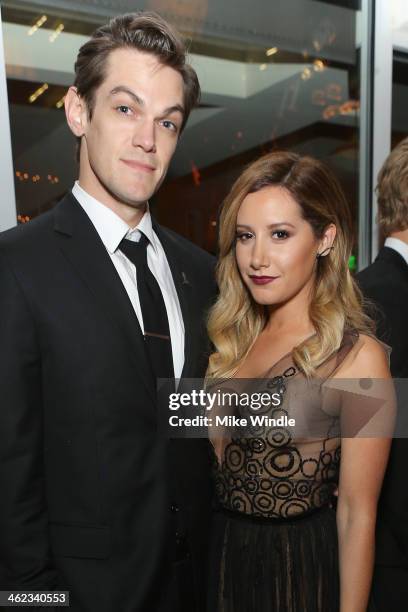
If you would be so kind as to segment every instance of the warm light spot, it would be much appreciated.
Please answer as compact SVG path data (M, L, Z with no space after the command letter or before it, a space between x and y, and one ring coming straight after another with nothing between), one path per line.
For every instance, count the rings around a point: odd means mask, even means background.
M62 23L58 25L54 32L50 35L49 40L50 43L53 43L62 32L64 29L64 24Z
M270 57L274 55L279 51L278 47L274 46L276 47L272 47L266 50L266 56Z
M60 108L64 105L65 98L65 94L60 100L58 100L55 106L59 109Z
M47 16L46 15L42 15L28 31L27 34L28 36L32 36L47 20Z
M325 65L323 61L320 59L316 59L313 63L314 69L316 72L320 72L324 70L325 69Z
M192 173L193 181L195 185L196 186L200 186L201 180L201 176L200 172L198 168L193 161L192 163L191 161Z
M327 120L332 118L335 117L338 113L338 106L334 105L328 105L323 111L323 118Z
M36 101L48 88L49 87L47 83L44 83L43 85L30 95L28 99L29 103L32 103Z

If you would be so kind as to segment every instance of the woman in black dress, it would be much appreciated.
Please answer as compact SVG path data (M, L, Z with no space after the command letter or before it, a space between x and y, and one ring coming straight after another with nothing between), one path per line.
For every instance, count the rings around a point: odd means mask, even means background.
M371 323L363 313L360 294L348 270L352 230L347 202L334 175L318 161L292 153L274 152L252 164L235 183L223 206L220 218L218 278L220 293L209 317L209 333L215 348L207 375L208 386L273 392L281 404L257 411L269 417L293 417L297 427L271 426L271 421L253 423L247 430L238 432L226 427L211 427L217 500L210 567L210 611L225 612L366 612L368 604L373 562L376 506L389 451L394 409L392 391L372 384L374 380L389 383L387 350L374 337ZM235 415L242 416L242 407L234 406ZM374 390L367 395L367 380ZM220 415L226 407L217 406ZM338 490L337 512L334 500Z

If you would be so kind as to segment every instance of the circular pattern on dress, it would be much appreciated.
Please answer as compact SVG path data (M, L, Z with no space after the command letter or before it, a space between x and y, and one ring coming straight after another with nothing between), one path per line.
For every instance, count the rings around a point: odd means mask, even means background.
M295 489L295 493L298 497L302 498L310 496L311 488L312 490L312 485L311 483L307 481L301 480L296 483Z
M274 377L268 381L266 386L270 389L276 389L282 386L283 384L283 376L276 376Z
M263 491L267 491L271 489L272 487L272 483L270 479L261 479L260 486L260 487Z
M286 409L282 408L282 406L278 407L276 407L271 413L271 418L276 419L276 420L283 417L288 416L288 413Z
M252 477L261 475L263 473L263 469L262 465L260 461L256 459L251 459L253 460L248 461L246 465L246 472L248 476Z
M265 436L265 427L261 425L255 425L249 424L247 430L247 434L246 434L249 440L255 439L259 439Z
M271 513L273 510L276 502L273 496L267 493L263 492L259 492L254 496L253 501L254 508L263 513Z
M224 500L226 496L226 486L225 482L223 478L216 478L215 483L215 487L216 495L220 500Z
M272 447L279 447L286 446L291 442L291 437L288 429L284 428L270 428L267 435L267 440L268 444Z
M293 500L288 500L281 505L280 510L280 515L286 518L290 518L292 516L296 516L303 513L308 511L310 508L309 504L304 500L298 499Z
M245 481L244 487L247 492L247 493L252 495L256 493L257 492L259 488L259 484L257 480L251 479L249 479Z
M279 481L274 483L272 491L272 495L276 496L276 498L281 499L286 499L292 496L294 491L294 486L292 482L288 481Z
M251 510L251 502L249 497L244 491L235 489L231 491L230 502L230 506L232 510L239 512L249 513Z
M228 484L230 488L236 487L235 486L235 480L233 476L229 475L226 481Z
M263 463L268 474L274 477L289 477L298 471L301 463L301 457L297 448L293 447L284 447L286 448L272 450L265 458Z
M264 452L266 448L266 444L265 440L259 438L256 438L249 440L249 446L254 453L260 453Z
M237 472L241 470L244 464L245 458L245 454L238 444L230 443L225 450L225 463L228 469L232 472Z
M319 462L316 459L310 458L302 461L301 469L302 473L305 477L311 478L315 477L318 471L319 466Z
M309 439L302 439L295 435L292 427L254 426L250 423L248 429L239 431L227 442L222 462L214 462L215 482L218 500L222 506L236 512L267 518L280 517L290 519L328 503L332 498L333 492L336 487L340 457L340 441L338 435L333 435L334 426L338 426L338 415L323 414L325 429L321 438L310 443ZM291 415L297 406L294 393L289 397L285 395L291 385L290 377L296 377L297 369L286 360L284 374L262 382L262 391L269 394L282 392L282 405L268 407L268 416L275 419ZM255 387L255 392L260 390Z
M321 453L320 458L320 459L323 465L328 466L332 463L332 456L329 452L328 452Z

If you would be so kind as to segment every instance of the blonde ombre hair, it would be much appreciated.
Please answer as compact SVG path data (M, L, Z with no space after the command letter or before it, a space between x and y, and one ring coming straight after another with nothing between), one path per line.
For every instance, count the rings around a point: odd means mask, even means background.
M334 174L319 160L289 152L275 151L252 163L236 181L222 206L219 223L219 257L216 274L219 287L219 297L209 313L208 326L209 334L215 350L210 359L207 378L225 378L233 375L237 370L265 325L268 317L267 309L255 302L241 278L237 265L235 252L237 215L242 202L247 195L271 186L279 186L286 189L299 205L304 219L309 222L317 239L322 238L327 225L334 223L337 230L334 247L327 256L319 258L317 262L314 289L310 305L310 318L317 334L293 349L293 356L296 366L307 376L313 375L317 367L327 359L339 347L346 329L353 329L373 335L374 323L363 313L361 293L351 275L348 266L352 245L352 227L350 211L344 194Z

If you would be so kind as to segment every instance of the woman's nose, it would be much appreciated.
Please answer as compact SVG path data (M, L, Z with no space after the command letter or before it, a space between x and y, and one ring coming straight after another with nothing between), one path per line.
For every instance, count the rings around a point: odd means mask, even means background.
M266 267L269 266L269 257L263 241L262 239L254 240L254 244L251 255L251 265L254 269L258 269L262 267Z

